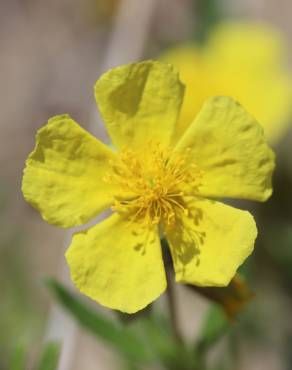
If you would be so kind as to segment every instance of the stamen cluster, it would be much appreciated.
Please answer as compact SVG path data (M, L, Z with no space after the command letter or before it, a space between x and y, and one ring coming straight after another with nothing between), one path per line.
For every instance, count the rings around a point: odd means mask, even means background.
M115 199L112 209L118 212L125 212L129 213L130 221L141 222L148 224L158 224L162 222L170 226L174 224L178 212L183 212L187 214L188 210L185 204L184 197L190 195L194 195L198 188L202 174L202 171L194 164L189 162L189 149L182 153L167 148L163 148L159 143L150 142L147 146L137 152L129 149L123 149L118 155L118 159L110 162L111 169L104 180L117 185L121 192Z

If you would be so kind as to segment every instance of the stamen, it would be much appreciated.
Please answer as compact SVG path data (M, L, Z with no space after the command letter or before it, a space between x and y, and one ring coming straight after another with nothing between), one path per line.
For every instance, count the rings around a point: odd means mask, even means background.
M184 196L195 195L198 191L203 173L198 166L190 162L190 150L187 149L183 154L167 148L163 148L160 143L149 142L144 149L135 152L125 148L120 152L116 161L110 161L110 170L104 178L105 182L114 184L119 187L122 196L116 197L112 209L115 211L128 214L130 222L139 222L146 225L144 226L164 223L171 227L175 222L176 218L179 213L188 214L188 210L185 205Z

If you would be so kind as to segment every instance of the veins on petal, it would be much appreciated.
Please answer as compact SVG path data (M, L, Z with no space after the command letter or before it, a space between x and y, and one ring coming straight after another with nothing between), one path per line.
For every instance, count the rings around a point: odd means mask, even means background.
M187 198L185 201L187 205L189 213L182 218L178 218L175 228L168 228L167 226L165 231L167 238L170 237L171 243L176 248L172 248L172 257L176 266L180 266L180 273L183 275L188 264L194 261L196 266L199 266L201 262L200 255L206 241L207 236L206 231L202 229L204 214L202 208L197 205L199 204L195 201L189 202Z

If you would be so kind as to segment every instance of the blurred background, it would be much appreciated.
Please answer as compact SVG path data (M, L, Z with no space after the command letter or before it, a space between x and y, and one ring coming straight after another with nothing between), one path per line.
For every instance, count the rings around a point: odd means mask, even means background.
M285 81L285 92L270 85L264 92L272 97L262 104L268 108L283 97L284 103L275 119L281 128L276 140L269 139L277 155L277 168L274 180L274 196L265 204L244 204L255 215L260 232L255 253L242 268L255 298L236 319L236 330L215 349L224 357L220 370L236 369L261 370L292 370L292 196L292 158L291 154L292 136L292 95L289 91L291 76L292 25L291 21L292 5L290 0L151 0L143 3L137 0L0 0L0 98L1 104L0 127L0 289L0 369L10 369L12 355L19 346L25 348L27 369L34 369L44 342L51 338L62 341L60 370L80 370L117 369L120 359L102 342L83 329L60 308L44 283L44 277L54 277L70 287L69 273L64 260L64 253L70 241L70 235L42 221L40 215L24 201L21 192L21 179L25 160L33 147L36 130L44 124L50 116L69 112L84 128L107 140L98 117L93 95L93 85L101 72L115 65L148 58L164 58L169 51L185 43L200 45L208 42L208 35L218 22L229 20L263 21L277 30L283 43L281 63L287 72L287 78L280 75ZM183 287L177 288L181 328L186 338L195 337L209 302L206 298L192 294ZM227 94L219 88L215 94Z

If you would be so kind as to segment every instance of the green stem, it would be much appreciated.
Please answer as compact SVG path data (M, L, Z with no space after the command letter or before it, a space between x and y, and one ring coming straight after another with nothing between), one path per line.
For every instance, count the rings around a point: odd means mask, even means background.
M172 264L171 258L169 252L169 247L167 242L164 238L161 241L163 248L163 254L166 273L167 289L166 291L168 307L169 311L170 321L174 337L178 344L183 344L183 339L180 332L176 300L175 299L174 284Z

